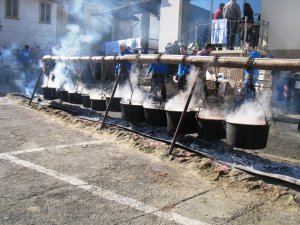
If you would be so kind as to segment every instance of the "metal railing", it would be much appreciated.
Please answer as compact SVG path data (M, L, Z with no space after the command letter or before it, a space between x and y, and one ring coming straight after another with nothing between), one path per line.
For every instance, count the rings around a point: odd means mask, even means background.
M239 20L230 22L238 24L238 31L237 33L230 31L230 34L234 35L234 39L235 39L233 47L236 49L242 48L244 40L249 41L255 42L257 50L262 51L268 51L268 40L269 22L261 20L257 20L252 23L245 23L245 20ZM167 53L172 54L179 54L179 47L182 43L190 47L196 44L200 47L199 48L203 47L207 42L211 42L212 23L196 23L191 26L185 31L184 31L179 39L167 47ZM226 43L221 46L226 47ZM246 30L246 39L244 36Z

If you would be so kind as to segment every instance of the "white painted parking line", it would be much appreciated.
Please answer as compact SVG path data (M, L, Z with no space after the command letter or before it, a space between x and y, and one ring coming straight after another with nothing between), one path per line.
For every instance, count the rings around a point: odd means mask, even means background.
M66 145L61 145L45 147L36 148L23 150L16 151L3 153L0 153L0 156L4 154L17 155L27 153L29 153L43 151L49 150L47 151L54 150L58 150L66 148L78 146L91 145L95 145L103 143L103 141L90 141L88 142L83 142Z
M176 213L169 213L161 211L157 208L146 204L137 200L120 195L109 190L105 190L97 186L91 185L88 183L77 178L73 177L63 174L51 169L48 169L42 166L34 164L28 161L23 160L16 157L7 153L5 153L0 155L0 158L21 166L31 169L62 181L70 184L87 191L106 200L113 201L119 204L125 205L148 214L152 214L169 221L175 222L179 224L190 225L208 225L208 224L197 220L188 218Z

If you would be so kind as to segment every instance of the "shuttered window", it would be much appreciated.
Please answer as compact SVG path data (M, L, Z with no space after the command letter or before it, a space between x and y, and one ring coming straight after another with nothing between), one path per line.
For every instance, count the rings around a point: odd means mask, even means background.
M4 1L6 2L6 16L7 18L11 18L18 19L19 15L19 0L8 0Z
M51 4L49 3L41 2L40 5L40 17L39 19L41 23L51 23Z

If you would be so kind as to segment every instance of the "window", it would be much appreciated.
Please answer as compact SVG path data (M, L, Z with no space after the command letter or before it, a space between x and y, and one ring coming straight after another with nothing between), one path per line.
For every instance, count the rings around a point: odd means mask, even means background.
M9 18L13 18L17 19L18 18L18 14L19 0L6 0L6 17Z
M40 5L40 19L39 19L41 23L51 23L51 5L52 4L48 3L41 2Z

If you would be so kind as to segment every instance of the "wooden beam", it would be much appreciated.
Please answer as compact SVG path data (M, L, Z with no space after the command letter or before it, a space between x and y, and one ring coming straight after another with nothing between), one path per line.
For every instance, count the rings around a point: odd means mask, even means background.
M216 60L215 56L189 56L185 57L181 55L163 55L159 56L158 54L142 54L140 55L135 55L113 56L90 56L80 57L74 56L70 57L64 56L44 56L43 59L45 61L53 60L60 61L69 61L86 62L90 61L94 62L113 63L116 61L123 61L145 63L156 63L158 62L168 64L179 64L183 63L191 65L199 66L203 63L208 63L215 66ZM257 69L270 70L277 70L296 71L300 71L300 59L292 59L270 58L254 58L251 64L251 68ZM217 60L217 64L219 67L236 68L247 68L249 65L249 57L232 57L220 56Z

